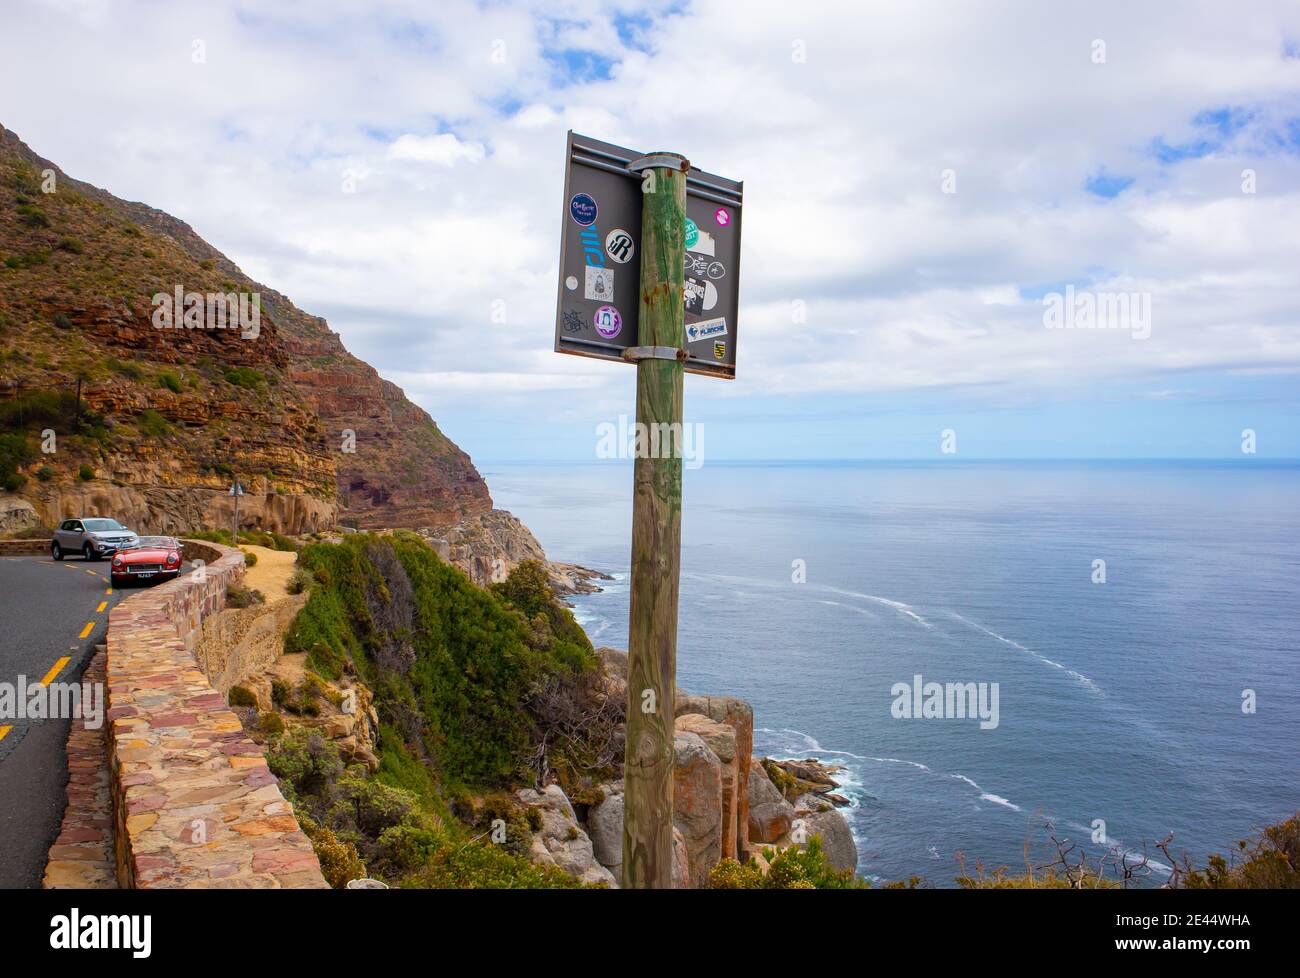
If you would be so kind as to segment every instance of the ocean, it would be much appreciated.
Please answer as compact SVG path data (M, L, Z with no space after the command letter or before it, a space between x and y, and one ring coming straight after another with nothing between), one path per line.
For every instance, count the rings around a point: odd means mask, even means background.
M755 753L784 757L817 757L841 766L861 875L878 881L920 877L935 886L953 886L960 860L1018 871L1050 860L1056 837L1096 857L1110 848L1149 857L1147 886L1164 882L1168 861L1152 845L1173 833L1172 850L1198 861L1300 808L1300 466L1247 460L1227 462L1119 462L711 463L685 473L677 684L693 692L743 697L755 708ZM523 519L555 560L578 563L615 576L603 592L574 599L575 613L595 644L626 647L632 463L611 461L585 464L500 464L483 466L496 503ZM894 687L928 682L997 684L996 725L968 716L906 716Z

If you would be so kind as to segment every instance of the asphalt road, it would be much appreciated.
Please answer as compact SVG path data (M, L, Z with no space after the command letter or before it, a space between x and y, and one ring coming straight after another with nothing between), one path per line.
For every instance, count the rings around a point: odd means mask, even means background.
M108 561L86 563L79 558L56 563L48 557L0 557L0 684L17 685L22 675L29 686L42 682L77 682L96 644L104 641L108 612L122 596L115 587L110 590ZM0 888L40 887L49 847L58 833L65 807L67 774L65 747L71 721L0 717Z

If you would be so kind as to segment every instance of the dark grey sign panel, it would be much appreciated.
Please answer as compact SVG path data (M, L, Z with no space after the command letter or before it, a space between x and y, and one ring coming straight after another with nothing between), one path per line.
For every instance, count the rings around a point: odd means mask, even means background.
M630 172L626 166L644 154L569 132L568 137L555 348L558 352L622 361L622 350L638 345L640 293L640 248L643 174ZM734 379L736 359L742 184L692 167L687 174L685 288L683 345L688 354L685 371Z

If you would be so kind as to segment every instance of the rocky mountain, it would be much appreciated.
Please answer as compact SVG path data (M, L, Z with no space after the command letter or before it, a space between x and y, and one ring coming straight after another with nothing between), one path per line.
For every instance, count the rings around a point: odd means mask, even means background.
M492 511L488 488L468 457L401 390L351 354L323 319L304 313L282 294L250 278L181 220L142 203L128 202L65 174L0 125L0 432L3 487L31 505L44 525L77 511L110 512L144 530L175 532L230 523L232 502L226 491L234 478L246 487L240 506L241 526L295 533L333 526L445 528ZM179 291L183 300L173 311L180 328L159 328L155 296ZM192 292L204 297L196 329L181 316ZM206 328L220 317L226 328Z

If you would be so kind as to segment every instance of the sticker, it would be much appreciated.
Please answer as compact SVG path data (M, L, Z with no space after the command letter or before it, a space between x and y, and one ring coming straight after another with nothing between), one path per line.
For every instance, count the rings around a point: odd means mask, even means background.
M687 218L685 222L685 245L687 249L694 250L700 235L698 227L694 220Z
M577 193L570 200L570 215L575 222L584 227L593 225L596 220L598 209L596 201L591 195L584 193Z
M715 220L718 225L722 227L725 227L729 225L731 221L731 217L728 211L724 208L719 207L715 213Z
M687 253L684 260L685 271L698 277L707 277L715 280L723 277L727 272L722 262L715 260L710 261L706 258Z
M614 301L614 270L595 266L587 266L585 270L585 277L584 298L604 302Z
M697 229L694 241L688 239L686 246L688 250L701 254L711 256L715 256L715 246L713 237L709 232Z
M563 313L563 323L562 327L565 333L574 333L582 331L584 324L583 317L577 312L572 310L568 310Z
M616 262L622 264L628 262L633 256L635 252L635 246L631 234L622 228L616 228L607 235L605 241L605 249L609 256Z
M725 316L713 319L704 320L697 323L687 324L685 328L686 339L688 343L727 335Z
M596 330L601 336L608 339L616 337L620 332L622 324L621 316L617 309L612 306L606 305L598 308L593 318Z
M575 276L571 275L565 278L565 287L570 291L576 290L578 285L578 280Z
M706 311L712 310L717 305L718 293L713 283L706 280L687 276L684 281L684 306L687 313L699 315Z
M714 342L714 357L718 360L724 360L726 355L726 343L722 341Z

